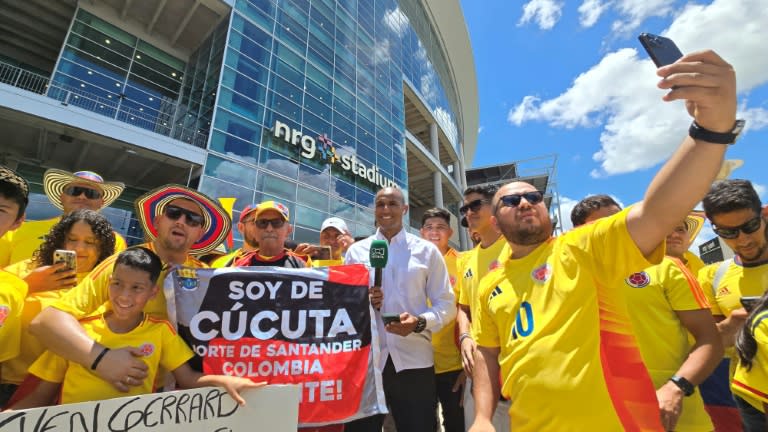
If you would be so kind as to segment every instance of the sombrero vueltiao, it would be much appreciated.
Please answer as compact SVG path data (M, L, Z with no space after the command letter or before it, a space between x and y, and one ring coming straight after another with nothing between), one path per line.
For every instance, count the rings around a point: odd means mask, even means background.
M694 241L702 229L705 221L705 216L703 211L694 210L690 212L688 216L686 216L684 223L685 223L687 231L689 235L689 247Z
M105 182L99 174L89 171L80 171L73 173L57 169L49 169L44 173L43 180L43 185L44 191L51 203L59 209L64 210L61 201L61 196L65 188L72 183L76 183L90 186L103 192L103 204L101 208L109 207L120 195L126 186L122 183L118 182Z
M157 230L153 222L156 217L161 214L166 204L176 199L181 198L193 201L202 209L205 220L204 225L205 232L200 240L191 247L189 253L199 255L207 253L213 250L225 239L231 228L231 218L219 204L200 192L178 184L168 184L155 189L138 198L135 202L135 208L137 217L141 224L145 234L149 241L154 241L157 237Z

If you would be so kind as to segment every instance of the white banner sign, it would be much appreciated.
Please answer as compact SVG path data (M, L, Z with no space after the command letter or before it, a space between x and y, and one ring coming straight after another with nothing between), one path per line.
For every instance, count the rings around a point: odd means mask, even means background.
M273 385L249 390L242 393L247 405L241 408L222 388L211 387L112 399L95 402L72 404L0 413L0 432L110 432L148 431L155 432L177 431L192 432L234 432L260 430L275 432L295 432L297 428L300 391L297 385Z

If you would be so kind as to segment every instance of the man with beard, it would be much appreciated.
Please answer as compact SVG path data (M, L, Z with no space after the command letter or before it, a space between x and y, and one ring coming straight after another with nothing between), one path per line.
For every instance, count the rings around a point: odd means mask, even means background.
M765 218L761 214L761 201L751 182L746 180L732 179L715 182L702 201L707 218L711 221L714 231L735 253L735 258L710 265L701 270L699 274L699 281L710 302L712 312L725 347L732 347L737 333L743 327L748 313L741 305L740 298L744 296L762 296L768 286L768 244ZM765 426L765 415L740 396L734 396L743 421L747 425L755 425L762 430ZM736 362L735 358L731 358L731 363Z
M242 256L235 259L231 265L235 267L250 266L273 266L289 268L303 268L311 266L308 257L294 253L285 247L286 241L293 228L289 223L289 210L284 204L270 200L261 203L249 210L245 217L241 216L249 224L253 226L253 239L258 247Z
M450 322L455 316L455 297L452 291L445 262L437 246L426 240L406 232L402 220L408 210L402 191L397 188L389 187L379 190L375 198L375 219L378 227L375 234L352 245L345 256L345 264L365 263L370 265L369 253L373 240L383 240L389 242L387 263L382 273L381 299L372 294L372 304L378 311L376 317L380 348L379 365L386 400L396 424L397 432L422 432L435 430L437 426L435 417L436 399L434 361L431 334ZM381 431L384 415L377 415L347 423L345 428L347 432ZM382 317L384 313L399 314L399 320L383 322Z
M552 238L552 221L544 202L543 193L527 183L517 182L504 185L493 198L494 219L513 251L504 266L487 275L480 284L480 315L475 318L477 350L473 377L476 417L471 432L492 431L491 417L500 392L511 400L510 425L514 431L567 430L662 430L656 393L633 338L624 289L615 283L660 261L664 255L663 239L704 195L717 174L728 143L733 143L743 123L736 121L736 86L733 68L712 51L688 54L673 64L658 69L659 87L668 91L663 100L685 100L694 120L687 137L650 183L643 201L618 213Z
M256 239L256 227L253 221L252 214L255 209L256 205L249 205L244 208L240 214L239 220L237 227L243 239L243 243L241 247L229 253L214 259L209 266L212 268L230 267L236 260L241 258L248 253L258 248L258 242Z
M147 367L141 360L141 350L137 347L128 347L108 350L86 335L78 320L109 308L108 299L109 287L117 253L104 260L79 284L51 306L43 310L32 322L29 330L53 353L89 368L120 391L127 391L128 387L139 386L147 375ZM177 266L204 268L208 266L194 258L191 254L204 254L215 248L226 236L231 226L229 215L213 200L199 192L180 185L167 185L149 192L136 200L135 206L138 218L149 242L141 245L157 254L163 262L163 270L159 280L163 280L170 269ZM166 320L167 314L165 295L157 295L145 304L144 313Z

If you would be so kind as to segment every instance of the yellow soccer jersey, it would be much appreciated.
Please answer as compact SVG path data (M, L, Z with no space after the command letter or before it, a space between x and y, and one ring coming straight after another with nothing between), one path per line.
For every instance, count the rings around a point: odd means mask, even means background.
M23 311L21 317L21 338L24 342L21 346L18 356L4 363L2 367L2 383L21 384L26 376L29 367L45 350L44 346L28 331L29 325L33 318L43 309L62 297L70 288L38 292L29 294L24 301ZM25 277L37 266L29 259L8 266L5 270L21 278ZM78 282L82 281L89 273L80 273L76 275Z
M16 230L5 234L2 249L8 248L3 252L0 252L0 267L4 267L24 260L32 258L34 252L43 242L50 229L60 221L62 217L57 217L52 219L33 221L26 221ZM114 252L117 253L126 249L126 241L119 233L113 232L115 239L115 247Z
M701 258L689 251L686 251L683 255L685 262L686 267L688 268L692 275L697 276L700 270L706 266L706 265Z
M83 281L69 291L59 300L50 305L53 307L69 313L79 320L96 312L98 308L108 302L109 292L109 284L117 254L107 258L93 269ZM143 311L163 320L167 316L166 301L161 289L159 293L147 302ZM188 255L183 266L194 268L208 268L204 263ZM158 281L162 289L162 283L169 270L169 266L165 265ZM153 243L147 243L139 245L154 251Z
M19 352L21 340L21 317L23 308L24 300L27 294L27 284L16 276L0 269L0 363L4 363L8 360L15 358Z
M222 268L230 266L232 262L243 255L242 249L236 249L236 250L227 254L217 258L211 262L210 267L213 268Z
M449 322L437 332L432 335L432 343L434 350L434 361L435 373L443 373L462 369L461 357L458 349L456 345L456 323L455 319ZM451 284L454 290L454 293L458 299L457 284L457 261L461 255L455 249L449 248L444 257L448 271Z
M655 392L633 335L626 303L626 289L615 285L627 275L661 261L664 251L661 245L648 260L639 251L626 228L627 209L617 214L580 227L547 241L524 258L507 260L505 266L484 277L480 287L480 313L475 320L478 345L499 348L503 395L511 400L510 423L514 431L575 431L662 430Z
M335 266L344 265L344 261L343 258L337 260L333 259L325 260L312 260L311 263L311 267L320 267Z
M103 316L101 315L80 321L87 334L97 342L107 347L116 348L129 346L140 347L144 354L143 360L148 366L148 376L143 382L141 386L131 387L128 393L119 392L108 382L103 380L88 368L74 362L69 362L47 350L29 369L30 373L46 381L57 383L63 383L61 391L61 403L74 403L153 393L156 376L160 367L164 370L174 371L193 356L193 352L177 334L169 322L152 318L147 315L138 327L125 334L115 334L109 328Z
M712 314L728 317L732 311L741 308L740 296L762 296L768 286L768 263L760 265L743 265L737 256L730 264L721 278L717 287L713 287L714 280L721 263L715 263L705 267L699 272L698 279L704 293L707 297L711 307Z
M469 251L462 254L462 258L460 262L461 268L457 271L458 275L459 289L458 303L469 307L471 320L474 321L474 317L479 313L478 290L481 279L492 270L499 267L501 263L500 257L502 252L507 244L506 239L501 235L493 244L488 247L483 249L479 245ZM506 250L510 250L507 245ZM472 328L474 332L474 324Z
M755 356L752 361L752 368L749 370L739 361L736 367L734 376L731 385L731 389L733 393L741 397L751 405L762 412L766 412L762 404L768 403L768 319L768 310L764 310L756 315L750 322L755 339L757 343L757 350Z
M687 358L690 348L687 330L678 319L676 311L683 311L709 309L709 305L698 283L682 262L676 258L666 257L661 263L638 273L634 273L625 279L625 285L631 320L642 356L654 385L657 389L667 382L676 373ZM692 396L683 398L683 409L675 431L712 431L714 427L704 408L704 404L700 393L696 392Z

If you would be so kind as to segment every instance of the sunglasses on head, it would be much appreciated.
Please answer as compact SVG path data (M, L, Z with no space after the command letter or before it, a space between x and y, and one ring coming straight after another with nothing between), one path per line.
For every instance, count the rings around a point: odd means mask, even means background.
M533 191L529 192L515 194L511 194L500 197L498 206L517 207L521 202L522 198L525 198L526 201L532 205L535 205L543 201L544 196L542 192L538 191Z
M69 196L76 197L80 196L81 194L85 194L85 197L90 200L100 199L102 196L102 192L98 190L80 186L69 186L64 189L64 193Z
M167 205L163 211L163 214L167 217L172 220L176 220L180 219L183 214L185 217L185 222L188 226L193 227L197 227L203 225L204 221L204 216L186 209L176 206L171 205Z
M275 229L282 228L285 223L284 219L279 218L277 219L257 219L252 221L258 228L262 229L266 229L270 225Z
M478 212L482 205L490 203L490 199L478 199L470 202L459 208L460 214L465 215L470 209L474 212Z
M729 228L718 227L713 225L713 231L720 237L726 239L734 239L738 237L740 232L747 234L751 234L755 232L760 228L762 220L761 216L756 216L738 227L727 227Z

